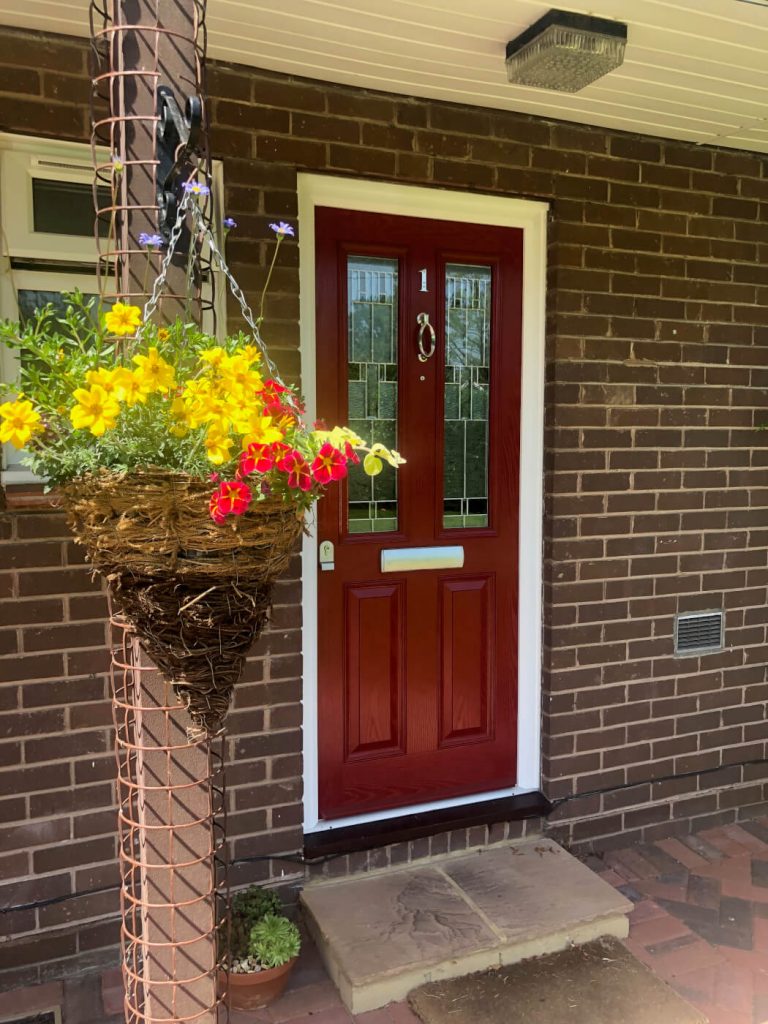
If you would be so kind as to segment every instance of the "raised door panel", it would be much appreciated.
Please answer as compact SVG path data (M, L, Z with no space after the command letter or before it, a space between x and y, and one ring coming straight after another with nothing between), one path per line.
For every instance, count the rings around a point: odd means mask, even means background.
M346 590L346 669L345 686L347 759L369 756L403 752L403 612L404 596L401 582L385 585L351 585Z
M491 736L491 700L493 653L492 618L494 581L490 575L481 577L442 580L440 586L440 638L442 657L441 684L441 746L485 739Z

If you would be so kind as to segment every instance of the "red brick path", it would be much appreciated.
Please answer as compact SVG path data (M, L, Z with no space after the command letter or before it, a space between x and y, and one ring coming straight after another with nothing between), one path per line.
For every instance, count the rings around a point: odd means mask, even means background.
M707 1015L712 1024L768 1024L768 817L642 845L635 845L590 859L590 866L629 897L635 905L630 920L629 949L656 974ZM232 1011L231 1024L419 1024L405 1003L400 1003L354 1017L345 1010L312 945L307 941L285 997L265 1011L243 1013ZM0 995L0 1018L5 1010L37 1009L63 1003L79 1024L118 1024L123 993L118 970L104 973L98 993L98 975L70 979L65 989L60 982Z
M711 1024L766 1024L768 1020L768 818L704 831L694 835L667 839L606 854L599 873L635 902L627 945L633 954L689 1001L708 1015Z
M590 865L636 904L630 918L629 950L673 988L708 1015L711 1024L768 1024L768 818L613 851ZM312 946L306 950L287 995L273 1007L258 1014L232 1013L231 1024L415 1024L417 1019L403 1002L353 1018L343 1007Z

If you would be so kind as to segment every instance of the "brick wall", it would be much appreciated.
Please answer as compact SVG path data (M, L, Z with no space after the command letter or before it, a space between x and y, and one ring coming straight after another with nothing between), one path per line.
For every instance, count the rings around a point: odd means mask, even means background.
M546 199L551 202L547 350L545 716L544 763L547 796L561 803L550 819L557 836L574 844L652 837L728 819L766 800L765 645L768 568L764 438L755 428L768 420L768 371L764 368L768 338L768 158L545 121L509 113L394 97L232 68L213 75L214 105L214 151L227 153L228 180L269 182L262 209L296 215L293 175L296 168ZM676 612L725 608L727 649L721 654L682 659L673 657L673 625ZM228 204L238 220L252 213L251 194L232 186ZM232 244L245 260L250 242L241 234ZM296 295L297 281L286 275L283 284Z
M547 794L562 803L552 817L557 835L575 844L668 834L752 811L766 799L765 644L768 575L764 437L754 429L768 418L766 407L768 158L561 124L505 113L368 93L243 69L211 67L212 153L225 161L227 212L239 222L227 245L236 274L251 298L263 282L269 220L296 217L296 170L308 169L550 200L545 562L546 609L544 762ZM56 515L29 512L6 517L7 556L21 561L2 577L16 621L2 633L0 778L8 788L2 811L16 822L0 864L16 883L11 898L29 900L114 879L102 597L92 586ZM232 720L230 791L235 857L261 856L300 849L299 588L295 575L280 588L273 629L254 656ZM85 138L84 44L5 31L0 42L0 127L8 131ZM113 936L111 892L18 914L12 930L31 937L15 945L17 961L97 949ZM286 372L297 372L298 248L286 247L267 309L270 339ZM727 609L726 652L681 660L671 656L674 613L720 607ZM237 866L234 880L267 876L270 865L259 862Z

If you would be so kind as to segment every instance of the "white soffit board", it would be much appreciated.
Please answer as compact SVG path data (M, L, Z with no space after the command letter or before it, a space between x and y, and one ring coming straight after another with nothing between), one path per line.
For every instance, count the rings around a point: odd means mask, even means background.
M212 58L301 76L400 94L522 112L627 131L768 153L768 0L592 0L589 6L564 0L428 0L280 0L208 0L209 53ZM555 5L564 10L615 19L627 23L629 32L625 63L621 68L573 96L508 84L504 65L505 45ZM79 0L0 0L0 24L77 35L88 35L88 2Z

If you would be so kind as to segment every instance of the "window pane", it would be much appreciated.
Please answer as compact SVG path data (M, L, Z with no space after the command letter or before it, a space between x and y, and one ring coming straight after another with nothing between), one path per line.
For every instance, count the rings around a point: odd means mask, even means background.
M449 264L446 268L446 357L444 395L444 489L443 524L445 528L484 527L488 525L488 442L490 351L491 271L490 267Z
M347 263L348 307L348 421L350 428L370 443L380 442L388 447L397 447L398 311L398 260L349 256ZM367 477L361 465L351 467L349 481L348 529L350 533L366 533L396 530L398 525L396 473L385 471L375 477Z
M62 291L56 290L37 290L20 288L18 294L19 320L23 323L34 316L35 312L43 308L49 303L53 305L55 312L63 315L66 310L67 302ZM98 297L95 293L85 293L83 297L85 302ZM113 300L106 299L102 301L105 309L111 306ZM93 313L97 312L96 306Z
M33 182L33 215L34 231L39 232L79 236L93 236L95 216L92 187L89 183L70 182L35 178ZM110 190L106 187L99 187L99 206L104 207L110 205ZM102 237L106 236L108 228L107 218L101 217L98 231Z

